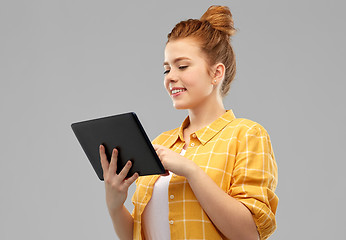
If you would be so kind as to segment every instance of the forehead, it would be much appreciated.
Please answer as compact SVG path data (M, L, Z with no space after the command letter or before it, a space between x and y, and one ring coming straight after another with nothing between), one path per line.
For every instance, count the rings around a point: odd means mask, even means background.
M165 48L165 63L173 64L171 63L173 63L175 59L184 57L192 59L196 59L204 57L203 56L200 47L197 41L193 39L189 38L185 38L183 39L174 40L169 42L168 42Z

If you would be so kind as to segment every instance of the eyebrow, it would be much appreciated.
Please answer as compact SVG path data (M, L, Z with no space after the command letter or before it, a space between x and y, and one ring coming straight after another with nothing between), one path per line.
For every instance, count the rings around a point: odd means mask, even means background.
M190 58L186 57L179 57L177 58L172 62L175 63L182 60L192 60ZM164 62L163 65L164 66L169 65L169 63L168 62Z

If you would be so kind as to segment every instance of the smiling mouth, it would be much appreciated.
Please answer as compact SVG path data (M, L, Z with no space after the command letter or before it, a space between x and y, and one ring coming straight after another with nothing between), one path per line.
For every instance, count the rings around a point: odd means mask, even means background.
M175 89L171 91L172 95L182 92L186 91L186 89Z

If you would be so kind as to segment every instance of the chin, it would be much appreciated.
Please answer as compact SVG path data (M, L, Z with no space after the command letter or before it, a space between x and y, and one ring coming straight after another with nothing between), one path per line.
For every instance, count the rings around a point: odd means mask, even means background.
M188 109L184 107L179 105L174 105L173 103L173 107L178 110L179 110Z
M176 109L181 110L185 109L189 109L190 108L186 105L182 104L178 104L173 102L173 107Z

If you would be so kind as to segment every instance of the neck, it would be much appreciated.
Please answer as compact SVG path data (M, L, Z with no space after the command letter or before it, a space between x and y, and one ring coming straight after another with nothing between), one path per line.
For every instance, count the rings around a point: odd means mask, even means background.
M215 99L215 101L212 101L206 102L192 109L189 109L189 117L190 123L188 127L190 132L194 132L210 124L223 115L226 111L223 104L222 99Z

